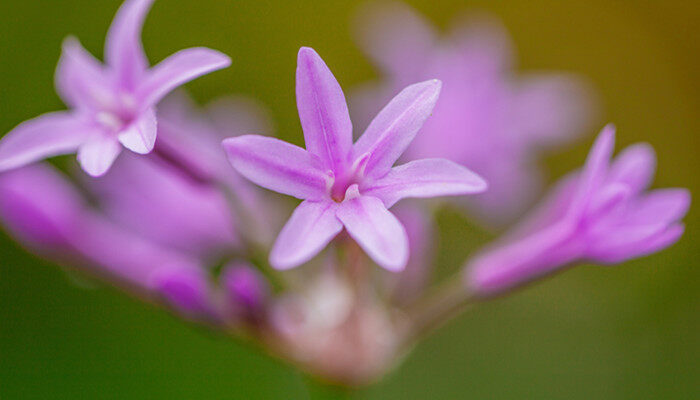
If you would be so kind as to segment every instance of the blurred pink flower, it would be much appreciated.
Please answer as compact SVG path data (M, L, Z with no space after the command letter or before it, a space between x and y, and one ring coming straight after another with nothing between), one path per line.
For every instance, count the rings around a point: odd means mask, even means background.
M21 242L43 256L70 266L79 265L88 272L149 298L161 299L186 317L214 322L229 313L217 299L220 291L228 291L230 287L214 287L210 281L208 267L242 250L240 217L232 211L227 198L213 181L226 187L230 196L242 198L251 208L243 208L248 217L267 225L274 225L264 208L267 204L261 200L257 189L241 178L230 167L220 144L222 138L245 129L268 130L268 123L260 108L242 99L227 98L215 101L200 115L183 94L167 100L159 112L159 142L168 143L169 155L187 154L188 163L180 164L182 158L144 157L124 154L101 179L79 179L82 191L49 165L39 164L9 171L0 175L0 219ZM212 181L201 181L192 177L200 176L197 171L205 171ZM225 114L227 118L207 120L204 115ZM89 194L92 204L87 199L83 193Z
M392 271L404 269L408 259L408 239L402 224L387 210L400 199L410 197L430 197L481 192L486 189L486 182L465 168L446 160L430 159L416 161L392 168L430 114L440 91L440 81L431 80L409 86L396 96L379 114L356 143L352 144L352 126L343 92L332 73L314 50L304 47L299 51L297 73L297 102L307 150L273 138L249 135L225 140L223 144L233 165L241 174L260 186L305 200L297 208L281 232L270 254L270 264L279 269L291 268L306 262L318 253L344 228L380 266Z
M93 176L100 176L107 172L123 147L139 154L147 154L153 150L157 132L157 120L154 106L173 89L195 78L230 65L230 58L216 51L204 48L193 48L180 51L150 69L140 39L143 21L154 0L127 0L119 10L107 36L105 51L106 64L102 65L80 45L75 38L68 38L63 45L63 53L56 72L56 90L72 110L50 113L22 123L0 141L0 170L9 170L47 157L76 152L79 163L86 172Z
M418 136L406 152L408 158L441 157L470 167L489 182L489 190L481 195L458 199L485 222L499 225L510 221L529 205L540 186L540 173L536 165L536 155L542 150L564 144L586 130L591 122L594 108L588 88L579 78L559 73L515 75L512 45L503 27L496 20L483 17L456 20L448 34L442 39L431 24L405 4L389 2L370 6L361 13L357 27L359 44L382 72L381 80L364 85L351 95L351 108L358 121L367 122L373 111L407 84L429 78L437 78L443 82L443 89L432 116L425 124L423 134Z
M565 178L539 208L508 236L470 261L468 265L467 284L481 295L496 294L552 273L573 263L589 261L600 264L615 264L659 251L675 243L682 235L685 227L680 221L688 211L691 196L686 189L658 189L645 192L652 180L655 168L654 150L644 143L628 147L611 163L615 131L613 126L607 126L598 137L582 171Z

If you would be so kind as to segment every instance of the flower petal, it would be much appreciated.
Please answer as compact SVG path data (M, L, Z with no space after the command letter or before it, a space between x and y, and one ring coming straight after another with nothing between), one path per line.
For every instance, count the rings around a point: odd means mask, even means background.
M140 154L148 154L153 150L156 139L157 129L157 123L155 111L151 108L144 112L142 116L131 124L127 129L118 134L118 138L122 145L133 152Z
M121 146L117 140L98 133L94 135L78 148L78 161L85 172L94 177L98 177L104 175L109 169L121 151Z
M304 201L297 207L289 220L283 228L278 237L270 254L270 264L277 269L287 269L295 267L308 261L324 248L342 229L342 225L336 216L337 203L329 202L320 202Z
M150 284L155 271L163 272L167 269L200 269L196 261L181 254L153 244L139 235L121 229L92 211L74 185L54 168L46 164L37 164L0 175L0 219L23 243L43 255L88 270L92 275L106 276L116 283L125 284L149 296Z
M408 239L405 229L394 215L388 211L380 199L369 196L361 196L347 200L340 205L337 212L338 217L352 237L377 264L390 271L399 271L404 269L407 263L409 254Z
M56 112L43 115L34 119L22 123L0 140L0 171L12 169L49 157L73 152L84 142L94 129L86 125L73 115L67 112Z
M617 264L628 260L653 254L666 248L678 241L684 232L684 224L674 224L667 228L657 227L650 229L632 231L633 236L627 236L628 232L616 237L621 239L608 243L609 238L603 238L590 248L588 252L588 257L599 263L608 264ZM643 235L633 235L639 232L645 233Z
M642 225L650 225L667 224L682 219L688 211L690 206L691 196L687 189L657 189L648 193L632 205L625 218L624 223L637 226Z
M397 76L403 81L412 79L423 72L422 69L426 64L436 42L437 35L430 23L408 6L398 2L370 4L361 9L355 32L361 47L377 65L387 73Z
M209 294L213 291L206 272L203 268L173 268L168 266L155 271L150 278L150 287L156 294L160 294L174 310L186 318L212 320L216 321L220 317L214 301Z
M460 195L484 192L487 187L486 182L480 177L466 168L448 160L440 159L424 159L411 162L391 169L388 174L374 182L364 189L363 193L381 199L386 207L389 208L398 201L404 198L426 198L453 195Z
M62 174L48 164L40 163L0 174L0 218L7 229L25 245L42 255L49 256L56 254L65 254L71 251L71 239L79 227L79 218L86 206L78 192Z
M115 73L120 84L124 85L126 89L133 89L148 67L148 61L141 42L141 32L147 14L151 7L154 0L127 0L122 5L116 15L107 35L105 50L105 56L106 62Z
M146 78L138 89L138 96L143 107L150 107L156 104L172 90L198 77L229 66L231 62L229 57L217 51L205 48L190 48L178 52L164 60L147 73Z
M615 135L615 126L609 123L600 133L596 139L590 151L580 176L578 191L572 203L571 212L575 214L582 213L592 196L596 188L602 185L608 170L609 162L614 149Z
M519 240L497 243L471 260L466 271L466 283L478 293L485 296L493 295L524 284L552 273L557 270L576 260L581 256L582 248L580 241L571 239L575 229L570 223L558 223L536 232Z
M339 84L325 63L312 48L302 47L298 54L298 61L296 75L296 97L300 120L304 134L306 148L310 153L319 157L325 168L330 169L339 175L347 168L352 146L352 125L349 115L345 97Z
M252 135L246 135L223 140L223 146L233 167L244 176L258 185L268 189L302 199L321 199L326 192L328 176L321 170L318 159L301 148L274 138Z
M113 91L102 65L89 53L85 50L77 39L72 36L63 41L63 51L56 72L55 78L57 91L65 103L73 107L93 110L99 108L109 107L114 102Z
M145 157L132 154L123 154L107 174L100 179L85 179L85 186L99 201L100 209L119 225L165 247L177 249L185 253L206 257L229 251L238 245L236 231L232 228L239 223L232 213L224 195L210 185L206 185L183 178L182 172L166 163L158 163Z
M398 158L402 155L432 111L438 98L442 84L437 80L431 80L409 86L396 96L375 118L354 146L354 154L359 157L365 154L371 154L364 173L368 176L377 178L386 174Z
M519 134L529 147L540 146L551 148L567 143L587 130L596 113L594 97L591 89L581 80L576 77L563 74L550 74L531 74L518 79L514 86L511 98L513 115Z
M630 189L632 193L636 194L647 188L651 183L654 175L656 164L655 154L653 148L645 142L628 147L617 156L611 166L608 178L609 182L621 183L627 185Z

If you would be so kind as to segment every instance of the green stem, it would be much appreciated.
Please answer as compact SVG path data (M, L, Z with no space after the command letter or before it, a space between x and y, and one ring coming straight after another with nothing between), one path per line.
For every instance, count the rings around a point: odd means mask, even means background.
M428 334L442 326L448 321L462 312L466 308L473 304L475 299L472 293L465 287L459 274L457 276L449 279L442 285L433 290L431 295L407 312L412 322L407 335L404 341L405 346L409 347Z

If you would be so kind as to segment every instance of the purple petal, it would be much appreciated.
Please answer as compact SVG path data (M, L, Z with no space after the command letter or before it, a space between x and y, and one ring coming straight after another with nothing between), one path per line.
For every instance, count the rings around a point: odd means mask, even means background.
M89 127L73 115L67 112L56 112L41 116L23 123L18 126L0 140L0 172L15 168L49 157L73 152L93 133L94 129Z
M198 263L181 254L159 247L137 235L123 230L91 211L75 187L64 177L49 165L35 165L0 175L0 216L5 224L27 245L44 255L74 264L79 264L93 275L109 279L117 284L124 284L148 295L154 272L168 270L198 269Z
M618 263L633 258L651 253L646 247L646 243L652 243L667 230L667 225L657 224L652 225L636 226L623 226L612 228L605 232L590 240L587 251L587 257L598 262L613 262Z
M154 162L144 157L125 153L102 179L86 179L86 187L98 198L101 208L110 219L120 226L128 229L165 247L177 249L185 253L203 257L216 256L222 252L229 251L238 244L235 230L232 228L236 222L225 197L216 188L186 179L181 172L167 164Z
M441 159L425 159L408 163L391 169L388 174L372 183L364 189L363 193L381 199L386 207L389 208L398 201L404 198L428 198L432 197L461 195L482 192L486 190L487 186L486 182L480 177L466 168L447 160Z
M229 57L217 51L205 48L192 48L180 51L166 59L150 70L138 90L138 96L143 106L150 107L156 104L169 93L176 88L192 80L209 73L229 66L231 62Z
M295 267L304 263L312 258L324 248L342 229L342 225L336 216L337 203L329 202L320 202L304 201L296 209L280 233L270 254L270 264L277 269L287 269Z
M141 32L147 14L151 7L154 0L127 0L122 5L116 15L107 35L105 50L105 56L106 62L115 73L120 84L124 85L125 89L130 90L134 88L139 79L141 79L148 67L148 62L141 41Z
M407 263L409 255L408 238L405 229L394 215L388 211L380 199L369 196L360 196L343 202L338 208L337 215L351 236L377 264L390 271L399 271L404 269Z
M298 54L296 77L296 100L307 149L310 153L319 157L325 168L332 170L338 175L344 172L348 164L352 146L352 127L344 94L339 84L325 63L312 48L302 47Z
M667 224L682 219L689 210L691 198L689 191L685 189L659 189L651 191L647 194L642 196L638 201L630 205L630 209L625 218L624 223L632 225L648 225Z
M662 250L676 243L682 236L685 230L685 226L681 222L676 224L672 225L664 231L650 240L645 245L645 249L648 255Z
M140 154L149 154L153 149L155 144L157 132L157 123L155 111L151 108L144 112L141 116L123 131L119 133L118 138L122 145L133 152Z
M535 233L520 240L495 245L469 262L466 277L467 285L481 295L494 295L524 284L547 275L563 267L579 258L583 252L579 241L570 241L573 231L572 225L561 223Z
M647 188L651 184L655 170L656 164L655 154L653 148L647 144L643 143L627 147L615 159L611 166L608 178L610 182L622 183L628 186L633 193L636 194Z
M404 80L413 80L415 76L420 75L429 58L436 40L436 33L431 25L421 16L408 6L401 3L391 3L369 4L362 9L359 16L356 31L359 43L363 49L377 65L387 73L398 76Z
M398 158L402 155L434 108L441 88L441 82L437 80L431 80L412 85L406 88L393 99L375 118L354 146L354 153L357 158L365 154L371 155L364 172L368 176L377 178L386 174Z
M150 285L154 291L164 297L165 299L174 310L185 317L198 319L203 318L214 317L216 313L214 304L210 294L211 288L204 270L200 268L171 268L168 267L155 271L150 279L151 281Z
M223 140L223 146L229 157L230 162L237 171L256 184L265 188L302 199L319 199L325 196L328 177L321 169L318 159L301 148L274 138L252 135L247 135Z
M623 184L616 183L606 185L602 188L592 197L588 207L587 214L587 218L600 218L613 211L620 211L623 206L625 201L632 195L629 187Z
M589 87L575 77L562 74L543 74L541 75L529 75L518 80L515 85L511 100L513 104L513 116L522 135L521 140L525 140L528 146L556 147L570 141L587 130L596 113L594 100Z
M609 163L614 149L615 135L615 126L609 123L599 134L590 151L581 175L578 191L572 205L572 213L577 214L581 213L592 196L595 190L603 184L608 170Z
M112 106L115 102L111 83L101 64L89 53L84 49L77 39L70 37L63 42L63 51L56 72L56 85L57 91L65 103L73 107L93 110Z
M85 206L80 196L63 175L47 164L37 164L0 174L0 217L7 228L23 243L43 255L51 255L55 253L65 254L72 249L70 242L79 225L79 218Z
M104 175L109 169L120 152L122 148L118 141L101 133L96 133L89 138L79 147L77 159L83 170L90 175L94 177L98 177Z
M221 278L222 284L226 291L228 304L232 308L234 312L249 317L255 317L255 313L261 312L268 298L270 289L264 277L256 268L249 264L245 263L235 263L226 267Z

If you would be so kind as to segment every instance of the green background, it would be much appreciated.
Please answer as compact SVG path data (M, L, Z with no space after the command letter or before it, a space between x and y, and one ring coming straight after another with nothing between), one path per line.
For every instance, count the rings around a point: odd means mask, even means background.
M700 326L698 204L694 200L684 239L668 251L614 268L582 267L464 314L420 345L398 370L377 385L356 394L357 398L582 399L687 399L700 398ZM339 395L311 386L297 372L245 346L182 323L161 310L141 304L110 288L80 289L56 267L25 252L4 235L0 237L0 399L38 398L156 399L161 398L276 398L295 399ZM658 151L660 169L655 185L689 187L696 196L699 191L698 112L700 108L700 10L697 1L523 0L490 1L420 0L408 2L443 27L452 15L466 8L491 11L503 19L517 43L521 70L565 70L585 74L599 90L604 111L598 125L614 120L618 127L618 147L642 140L650 141ZM144 42L152 62L159 60L178 49L203 44L232 55L234 66L188 85L201 102L229 92L253 95L271 107L280 136L299 144L301 137L293 95L295 56L300 45L311 45L321 53L345 88L374 77L375 72L351 40L350 21L357 2L333 0L158 0L145 26ZM0 15L0 131L5 132L29 117L63 107L53 91L53 73L63 37L75 33L94 54L100 55L105 32L120 1L114 0L1 0ZM443 213L442 263L457 266L473 245L464 245L472 236L469 226ZM546 159L552 179L581 165L594 131L572 149Z

